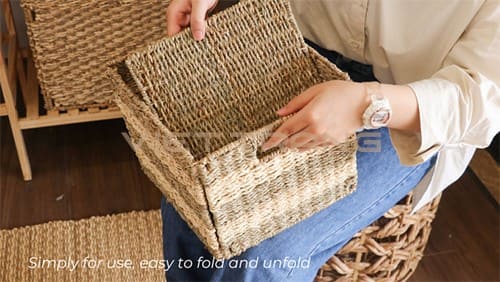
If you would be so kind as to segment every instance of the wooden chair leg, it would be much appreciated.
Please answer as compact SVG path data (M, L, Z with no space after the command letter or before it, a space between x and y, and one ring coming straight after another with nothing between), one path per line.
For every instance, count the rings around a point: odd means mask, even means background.
M24 180L28 181L32 179L31 167L25 144L24 139L21 128L20 129L18 114L15 105L14 93L13 93L9 77L7 73L7 67L4 59L3 52L2 48L0 48L0 81L2 92L4 97L5 105L10 124L19 160ZM15 61L9 63L15 64Z
M4 21L6 28L6 32L0 41L0 81L2 93L4 98L3 111L5 111L8 117L18 156L24 180L28 181L32 179L32 174L31 167L19 121L19 118L16 106L17 80L18 79L17 72L19 49L17 43L17 35L11 7L9 1L3 0L1 2ZM7 47L6 54L4 54L4 47Z

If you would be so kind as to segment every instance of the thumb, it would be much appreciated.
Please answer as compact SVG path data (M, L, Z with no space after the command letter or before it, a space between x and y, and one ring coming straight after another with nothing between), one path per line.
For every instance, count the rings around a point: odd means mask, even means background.
M292 114L300 110L308 104L316 95L318 91L317 87L313 86L292 99L287 105L280 109L279 109L277 113L281 116L284 116Z
M192 0L191 20L190 25L191 23L191 28L194 39L198 41L203 39L205 35L206 29L206 22L205 20L207 12L210 8L210 1L204 0Z

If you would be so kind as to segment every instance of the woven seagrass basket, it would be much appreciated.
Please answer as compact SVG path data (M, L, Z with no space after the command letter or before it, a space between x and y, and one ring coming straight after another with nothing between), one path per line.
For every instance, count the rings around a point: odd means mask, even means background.
M315 282L329 282L333 281L342 282L358 281L365 282L385 281L387 282L408 280L414 272L423 256L431 231L431 226L438 208L441 195L436 198L413 214L411 214L413 197L412 192L380 218L359 232L319 270Z
M49 110L66 110L75 108L104 107L114 105L112 95L113 91L109 81L103 74L110 63L121 61L129 52L161 38L166 35L166 10L169 0L149 0L143 1L121 0L21 0L25 15L28 31L28 36L45 102L45 107Z
M258 149L283 121L276 114L276 110L285 105L289 100L309 87L321 82L336 79L347 80L348 76L307 46L299 34L287 0L268 1L246 0L208 19L209 28L204 41L194 42L188 29L175 37L162 40L128 57L126 61L108 73L116 88L116 101L124 116L138 157L145 172L159 188L216 258L228 258L238 254L331 204L354 191L357 178L355 154L357 144L354 135L342 144L301 152L280 148L265 154Z

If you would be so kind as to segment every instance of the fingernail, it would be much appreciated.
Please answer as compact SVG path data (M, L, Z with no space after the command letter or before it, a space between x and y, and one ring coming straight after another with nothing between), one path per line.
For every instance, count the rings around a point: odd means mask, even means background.
M277 113L279 114L283 114L285 112L285 108L282 108L278 110Z
M194 39L198 41L202 40L204 36L204 32L200 30L195 30L197 31L193 31L193 35Z

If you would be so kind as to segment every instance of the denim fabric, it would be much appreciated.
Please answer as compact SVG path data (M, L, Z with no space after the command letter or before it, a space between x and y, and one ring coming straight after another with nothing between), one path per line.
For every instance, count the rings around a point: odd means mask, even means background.
M418 166L410 167L401 166L390 141L387 129L359 132L360 149L357 153L358 177L358 186L355 192L322 211L252 248L232 259L237 263L254 262L258 259L259 267L232 268L227 260L222 269L196 268L199 257L210 260L210 255L199 240L171 206L163 200L162 207L164 250L165 259L176 262L180 259L191 259L195 265L189 269L171 268L168 272L168 281L308 281L312 281L318 269L334 254L357 232L381 216L409 192L421 179L431 167L435 158ZM304 268L296 267L291 263L287 263L286 267L264 267L264 262L270 262L275 260L284 264L285 261L303 262ZM368 152L370 148L376 150L379 145L371 145L380 141L380 152Z
M414 188L435 162L435 157L424 163L413 167L402 166L391 143L387 128L358 132L359 148L357 154L358 178L357 191L301 222L247 250L243 254L214 267L206 267L212 258L203 245L171 206L163 198L162 207L164 252L165 260L174 262L167 272L168 281L255 281L259 282L270 281L313 281L318 269L359 231L381 216ZM370 67L349 61L337 54L315 47L325 56L350 73L351 78L355 77L359 80L373 80ZM193 265L185 268L179 267L179 260L191 260Z
M316 50L320 54L328 59L345 72L349 73L350 78L354 81L358 82L369 81L375 81L376 79L373 74L372 67L349 59L336 52L325 49L306 39L306 43Z

